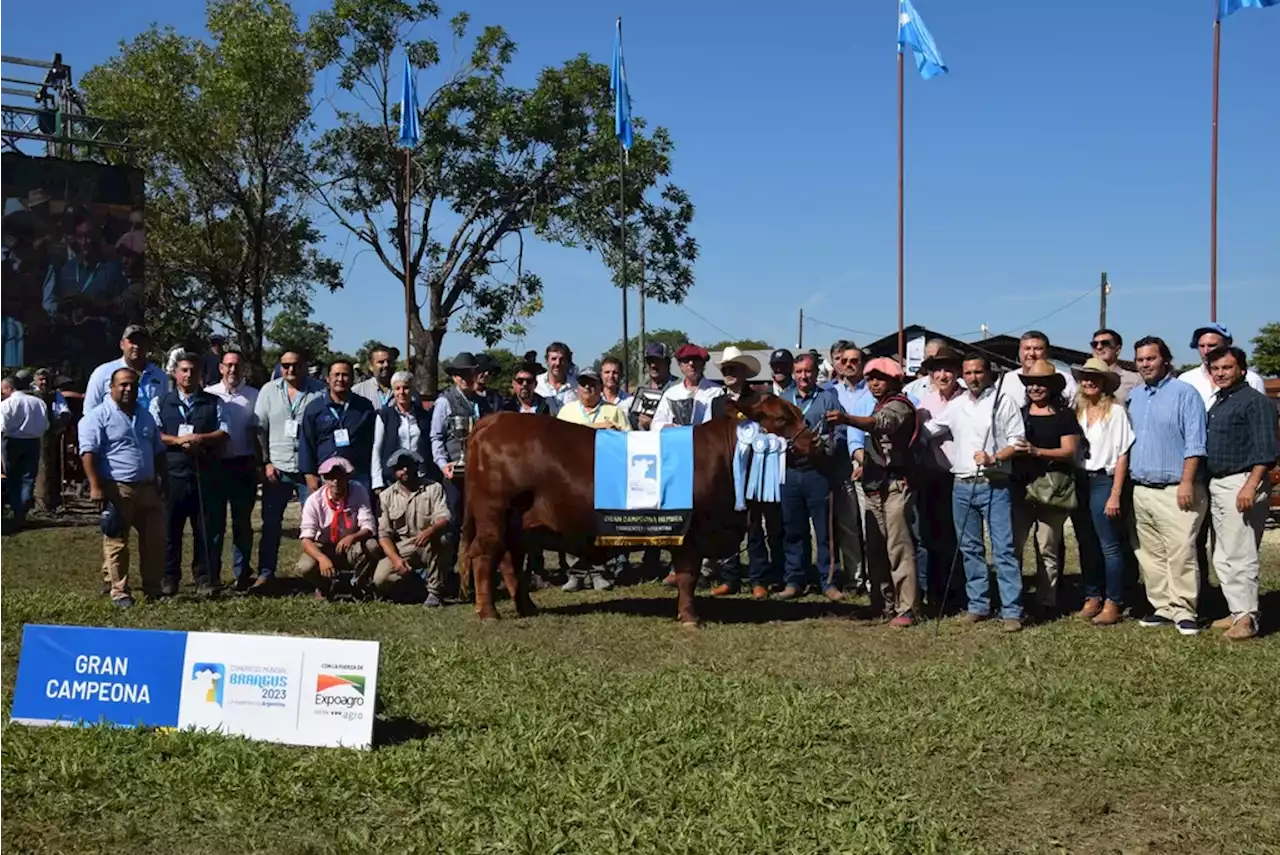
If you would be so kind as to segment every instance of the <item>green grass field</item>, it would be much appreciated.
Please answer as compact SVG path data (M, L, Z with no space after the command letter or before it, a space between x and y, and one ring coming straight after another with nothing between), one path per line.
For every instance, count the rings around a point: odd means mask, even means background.
M468 606L433 611L379 603L319 605L307 598L229 599L205 605L185 598L119 613L97 595L100 543L91 527L34 530L3 540L3 700L8 717L22 624L36 622L370 638L381 640L380 713L374 751L312 750L203 735L3 726L3 851L16 853L643 852L740 853L1256 853L1280 851L1280 635L1234 646L1213 634L1190 639L1130 623L1104 631L1064 620L1007 637L995 626L892 629L852 618L851 606L699 600L707 626L692 632L675 624L673 595L652 584L603 594L536 593L543 615L523 621L502 601L503 621L481 626ZM1272 531L1264 546L1264 587L1272 621L1280 608L1280 532Z

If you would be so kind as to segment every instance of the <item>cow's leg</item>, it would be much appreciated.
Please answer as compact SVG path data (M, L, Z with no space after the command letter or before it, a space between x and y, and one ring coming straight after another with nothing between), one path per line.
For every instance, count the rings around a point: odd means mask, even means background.
M494 565L501 557L505 549L501 541L494 543L488 538L478 536L472 543L470 566L475 593L476 613L483 620L493 620L499 617L494 605Z
M522 617L533 617L539 612L529 595L530 585L527 571L524 566L526 553L514 548L505 555L500 566L505 586L513 601L518 615Z
M678 601L678 619L684 627L696 628L699 623L694 604L696 586L700 573L700 557L688 550L678 550L673 557L673 564L677 579Z

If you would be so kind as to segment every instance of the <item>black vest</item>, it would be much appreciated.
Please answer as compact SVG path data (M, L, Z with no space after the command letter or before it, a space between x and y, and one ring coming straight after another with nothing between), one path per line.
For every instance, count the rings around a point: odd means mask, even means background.
M218 409L221 399L205 391L197 390L192 395L190 410L184 417L180 394L176 391L167 392L158 399L159 416L158 423L161 433L178 437L180 424L191 424L196 435L219 431ZM184 478L192 477L195 472L192 456L185 451L172 447L166 447L166 461L171 477Z
M551 410L546 398L535 393L533 396L533 414L544 414L551 415ZM519 399L513 395L503 400L500 411L509 412L522 413L521 406Z
M488 400L469 397L455 387L446 391L443 395L449 406L450 412L445 421L445 440L446 454L450 462L456 462L462 459L467 439L471 430L478 419L494 412Z
M395 480L394 473L386 469L386 462L391 453L401 448L398 430L400 419L406 417L392 404L378 411L378 418L382 421L383 433L381 446L378 450L378 461L383 470L384 484L392 484ZM424 471L420 473L433 480L441 480L441 474L432 459L430 443L430 428L431 414L413 402L411 415L417 423L420 432L416 448L410 449L420 455L424 462Z

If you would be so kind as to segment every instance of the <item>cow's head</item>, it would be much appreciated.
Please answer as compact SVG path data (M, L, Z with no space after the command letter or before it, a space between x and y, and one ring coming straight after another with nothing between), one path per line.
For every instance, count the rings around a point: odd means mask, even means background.
M788 451L799 457L807 457L820 452L821 448L817 435L806 424L799 408L776 396L770 395L756 395L750 400L728 401L726 409L731 415L735 410L759 424L765 431L779 436L787 441Z

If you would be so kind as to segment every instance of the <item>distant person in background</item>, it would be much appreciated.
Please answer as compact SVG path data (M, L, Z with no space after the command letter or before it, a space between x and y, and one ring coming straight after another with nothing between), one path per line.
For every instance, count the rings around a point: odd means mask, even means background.
M296 568L298 574L316 586L316 598L323 601L336 593L353 593L367 586L381 552L376 539L377 525L373 512L370 493L364 485L352 479L355 467L345 457L335 455L321 462L317 468L323 484L311 493L303 509L300 530L302 549Z
M246 367L238 350L227 348L222 354L221 382L209 386L204 390L222 400L222 420L228 437L221 447L221 459L217 471L222 500L212 526L212 562L216 568L220 563L225 530L225 513L230 509L233 538L233 568L236 590L245 593L253 583L251 564L253 541L252 514L257 495L258 474L262 468L257 437L258 427L255 412L259 391L244 382L243 372ZM217 578L219 573L211 570L211 576Z
M13 512L15 526L21 528L34 501L36 478L39 466L41 440L49 425L47 406L41 399L24 391L15 377L5 377L0 382L0 435L3 439L2 454L6 499Z
M842 582L846 591L856 593L869 588L865 564L864 533L867 527L875 522L867 516L867 502L861 482L861 466L854 460L865 444L865 431L848 426L846 421L845 448L833 455L833 488L832 495L835 542L832 548L838 551L843 574ZM864 356L854 341L837 342L836 367L838 379L832 388L845 413L850 416L866 416L871 414L876 403L863 374ZM884 606L877 588L872 594L876 606Z
M1192 335L1190 347L1197 349L1201 361L1200 365L1179 375L1178 379L1191 385L1199 394L1207 411L1211 407L1216 399L1219 388L1214 381L1209 366L1209 355L1220 348L1230 348L1233 344L1233 338L1225 326L1217 323L1210 323L1196 329ZM1261 394L1266 395L1265 383L1254 370L1245 369L1243 373L1243 382Z
M109 396L112 382L111 378L118 369L128 367L140 376L134 393L139 407L149 411L151 401L168 391L169 379L160 366L148 361L147 357L152 343L151 335L145 326L131 324L125 328L119 343L122 358L99 365L91 374L86 387L83 409L86 413L104 402Z
M497 389L491 389L488 385L494 373L499 367L496 361L489 354L481 352L476 358L480 367L476 374L475 381L475 394L484 401L491 412L498 412L501 408L503 400L502 394Z
M637 389L630 401L628 412L633 430L649 430L653 415L663 394L673 385L680 381L672 375L670 368L670 356L665 345L660 342L650 342L645 346L644 357L647 377L642 383L638 384Z
M209 338L209 348L201 357L200 369L202 378L207 382L221 376L222 355L226 345L227 340L225 336L219 333L214 333Z
M950 349L946 342L939 338L933 338L926 341L923 352L922 362L917 377L906 384L902 391L911 401L918 401L930 386L932 381L931 372L925 367L925 363L936 356L943 348Z
M1115 401L1123 405L1128 399L1129 392L1143 381L1137 372L1121 367L1118 361L1123 341L1122 336L1114 330L1103 328L1094 332L1090 345L1091 353L1103 362L1120 379L1114 394Z
M780 397L789 389L794 387L793 375L794 365L794 357L790 350L784 349L777 349L770 355L770 367L772 375L772 393Z
M138 403L138 374L128 367L113 371L109 398L101 405L85 412L78 425L79 448L90 489L90 499L107 512L103 520L104 582L115 606L126 609L134 604L128 580L128 540L130 528L139 531L139 563L143 592L149 598L160 596L165 556L165 509L160 495L167 493L167 466L159 431L150 413Z
M363 397L371 403L376 412L391 403L393 395L391 385L398 353L395 349L379 343L370 350L368 366L371 376L367 379L353 385L351 390L353 394Z

